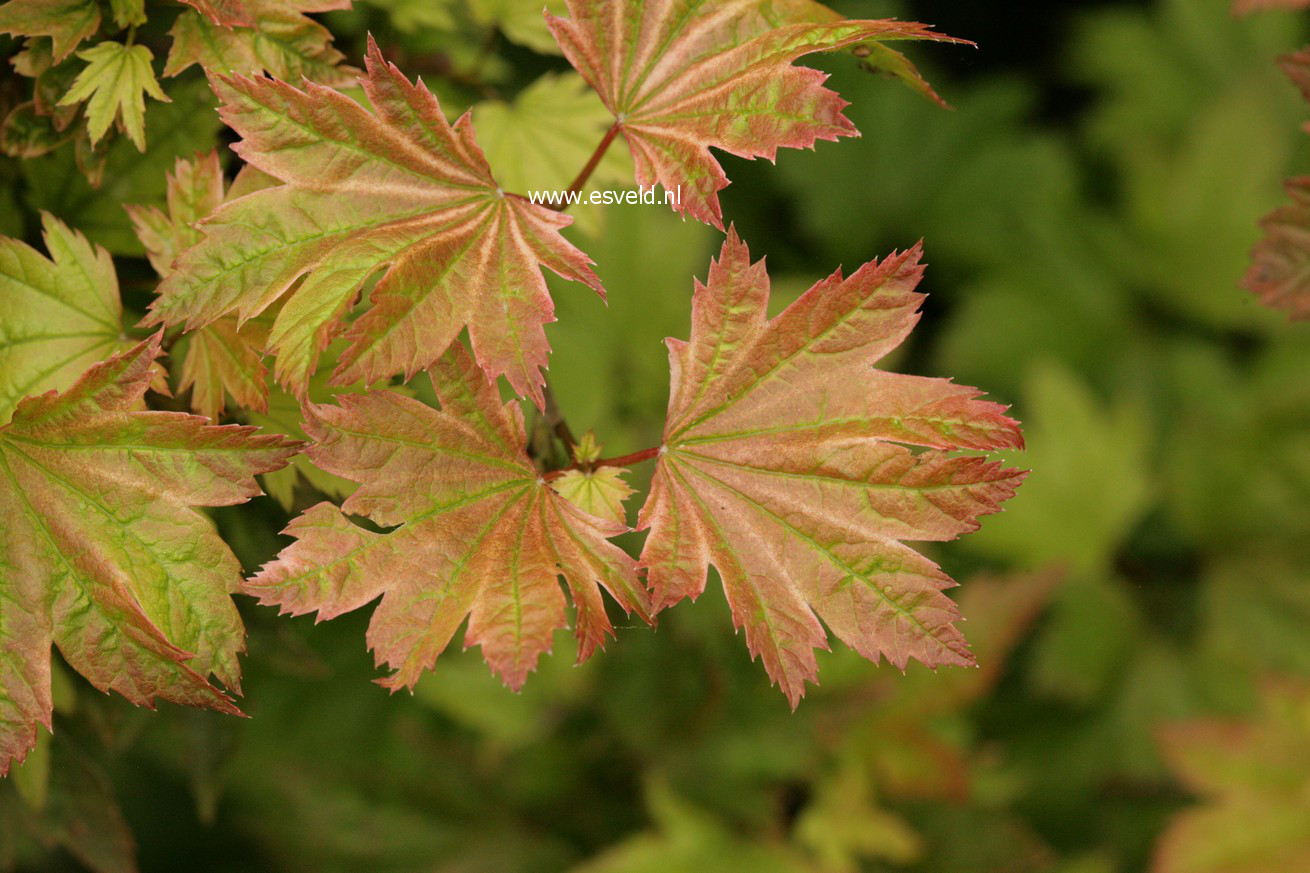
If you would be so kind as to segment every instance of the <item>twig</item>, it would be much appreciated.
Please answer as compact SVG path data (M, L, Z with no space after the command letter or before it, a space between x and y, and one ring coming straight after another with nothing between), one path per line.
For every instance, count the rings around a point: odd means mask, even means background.
M543 413L550 429L554 434L565 446L567 453L567 457L571 460L574 447L577 441L560 409L554 392L548 378L543 374L545 380L543 387L544 408Z
M588 464L574 463L568 467L546 473L543 477L545 481L551 481L572 470L589 470L604 467L625 467L657 457L661 450L662 446L656 446L625 455L595 461Z

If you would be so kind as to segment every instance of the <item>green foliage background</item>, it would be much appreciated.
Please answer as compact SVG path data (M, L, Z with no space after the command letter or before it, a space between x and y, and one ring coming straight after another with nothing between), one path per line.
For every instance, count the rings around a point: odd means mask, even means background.
M977 534L931 552L960 581L980 671L875 668L841 647L821 659L821 681L794 715L734 634L721 591L662 614L658 630L624 626L604 654L576 669L566 635L519 696L502 689L472 651L447 653L413 695L387 696L361 643L368 610L320 626L239 602L250 631L244 721L172 707L151 715L63 676L56 734L0 790L0 870L123 869L133 851L144 870L495 871L1037 871L1099 873L1147 869L1169 818L1197 801L1161 759L1158 726L1201 716L1250 717L1262 680L1310 681L1310 328L1288 324L1238 287L1261 215L1281 201L1280 178L1310 169L1303 104L1272 62L1307 38L1305 17L1276 12L1234 20L1224 0L1045 4L1030 11L998 2L834 3L851 15L914 17L980 43L979 50L930 47L914 55L956 110L948 113L841 57L818 58L864 138L780 155L776 166L726 159L725 213L773 272L778 306L841 263L848 268L924 237L929 268L925 319L893 367L981 386L1024 421L1030 449L1011 460L1034 471L1016 499ZM693 275L703 275L719 235L656 207L579 208L577 234L610 292L610 305L559 282L550 376L574 427L593 427L613 455L656 443L668 382L663 336L685 336ZM152 276L119 205L160 201L171 160L223 141L196 70L167 84L173 103L149 106L146 155L120 139L110 147L104 185L89 187L66 149L35 160L0 160L0 232L33 239L38 209L47 209L117 253L129 309L146 304ZM469 11L415 0L359 0L354 11L322 16L348 58L357 61L368 29L407 73L422 73L453 113L488 94L512 96L563 63L531 51L537 30L510 16L490 58L473 60L497 4L480 1ZM548 101L538 114L499 104L476 109L479 135L501 176L571 175L598 137L556 142L568 117L603 132L604 116L552 113ZM275 555L287 514L272 498L214 513L223 534L250 569ZM478 64L481 86L442 75ZM572 147L579 157L553 170L541 162ZM622 180L622 160L602 172ZM300 507L318 498L302 485Z

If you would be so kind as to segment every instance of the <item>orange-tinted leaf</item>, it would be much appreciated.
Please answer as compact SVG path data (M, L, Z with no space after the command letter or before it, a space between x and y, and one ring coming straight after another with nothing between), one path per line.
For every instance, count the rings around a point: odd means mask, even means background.
M173 41L164 70L165 76L174 76L197 63L212 72L253 74L263 72L281 79L297 81L302 77L333 87L349 86L359 71L342 63L343 55L332 46L332 35L325 27L303 13L349 8L349 0L245 0L241 3L195 4L199 12L186 12L179 16L170 33ZM216 20L215 14L235 16L227 21Z
M795 705L817 673L813 649L828 646L820 618L838 637L872 661L884 656L901 668L913 657L929 665L973 663L965 639L953 624L959 612L942 590L955 584L935 564L904 545L902 541L949 540L976 528L978 516L997 511L1024 475L979 457L951 455L948 450L1009 448L1022 445L1019 429L999 405L978 400L979 391L943 380L887 373L871 365L902 342L918 319L919 249L866 264L845 280L839 272L817 284L775 319L765 317L770 284L762 261L752 264L746 247L731 230L720 257L711 267L707 284L696 284L690 342L668 340L673 379L663 448L639 527L651 529L642 557L657 608L702 593L710 563L720 572L736 623L746 630L747 644Z
M1189 789L1201 796L1201 804L1177 815L1157 843L1154 870L1158 873L1264 873L1268 871L1301 870L1310 865L1310 819L1305 810L1310 791L1310 691L1302 686L1268 683L1263 690L1262 712L1250 721L1202 720L1172 725L1160 731L1160 747L1169 765Z
M1294 9L1310 7L1310 0L1234 0L1233 6L1235 14L1247 14L1258 10L1279 8Z
M225 408L225 395L230 395L238 406L261 411L267 410L268 389L261 351L267 340L267 325L255 321L240 327L235 316L227 316L182 338L173 356L181 361L177 390L191 390L191 409L217 421ZM193 160L179 159L167 182L168 213L155 207L124 206L156 272L166 279L178 253L201 240L196 224L215 210L224 200L224 180L216 151Z
M371 294L372 307L345 332L350 342L333 377L336 384L375 380L403 371L408 377L434 362L467 324L476 360L493 376L504 373L517 391L543 404L541 389L548 348L543 326L553 318L553 306L541 268L601 289L586 257L558 234L570 219L499 189L476 142L468 115L451 127L425 85L411 83L370 44L364 88L375 111L371 113L342 93L307 82L305 92L273 79L236 77L215 79L224 118L244 139L234 149L250 163L286 183L225 204L205 223L206 239L179 258L178 271L162 284L152 320L198 327L235 311L243 320L260 313L303 277L271 328L270 350L278 354L275 372L280 382L302 392L323 348L345 328L343 318L367 278L382 273Z
M33 745L38 724L51 725L50 646L57 645L65 660L99 689L117 691L134 703L150 705L157 698L236 713L231 700L204 678L211 673L231 689L239 688L238 653L244 650L244 630L229 593L239 582L240 566L207 519L192 507L239 504L260 492L253 475L283 466L298 446L280 437L254 436L252 427L208 427L203 419L179 413L134 411L150 383L159 337L90 368L69 390L24 399L0 433L0 612L0 775Z
M1292 320L1310 319L1310 176L1289 179L1284 185L1292 201L1277 208L1260 221L1264 235L1252 251L1252 264L1243 279L1243 285L1268 306L1286 311ZM1306 100L1310 102L1310 47L1279 58L1279 65Z
M1310 47L1306 47L1296 52L1290 53L1279 58L1278 63L1279 67L1298 89L1305 100L1310 103Z
M0 351L0 423L7 421L14 408L27 395L69 387L88 366L124 348L118 280L109 253L47 213L42 213L43 237L49 258L21 241L0 236Z
M1267 305L1284 310L1295 320L1310 319L1310 176L1289 180L1285 187L1293 202L1277 208L1260 222L1265 234L1253 251L1253 263L1243 280L1246 287Z
M650 608L633 560L606 539L627 529L583 513L548 487L526 455L523 416L517 404L502 404L495 389L458 342L429 371L442 405L440 412L391 390L339 397L340 406L310 406L306 430L316 441L307 454L324 470L362 483L339 509L323 502L292 522L286 532L298 539L244 586L245 591L294 615L316 611L320 619L331 618L382 597L369 626L368 641L378 660L396 671L380 683L392 689L413 685L435 661L468 616L465 645L480 645L491 668L512 688L519 688L558 628L566 626L565 599L557 578L565 577L575 609L580 662L612 633L599 592L602 586L626 609L647 618ZM352 523L342 512L364 516L393 531L377 534Z
M53 60L57 62L65 58L83 41L96 33L101 23L101 13L96 0L10 0L0 8L0 33L29 37L47 36L52 38Z
M635 160L637 182L644 187L658 183L681 194L675 209L721 228L722 216L717 194L729 182L709 150L711 146L742 157L773 159L779 147L810 148L818 141L858 134L841 110L848 104L823 85L826 74L790 65L796 58L816 52L861 44L867 61L931 93L910 63L881 44L889 40L951 40L918 23L887 20L843 20L837 13L811 0L749 0L673 2L666 0L567 0L569 18L546 17L565 56L599 94L616 119Z
M252 26L254 22L249 10L243 0L181 0L191 6L213 23L230 27L242 26L247 27Z

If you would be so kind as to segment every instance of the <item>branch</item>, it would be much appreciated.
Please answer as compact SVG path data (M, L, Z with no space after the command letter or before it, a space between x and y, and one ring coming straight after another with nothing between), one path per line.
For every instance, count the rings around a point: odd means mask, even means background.
M656 446L625 455L616 457L598 460L589 464L574 463L568 467L546 473L542 478L546 481L551 481L572 470L590 470L602 467L627 467L633 464L652 459L659 455L663 447Z
M543 387L544 408L543 413L549 428L564 445L567 452L567 457L572 458L572 452L577 441L561 411L551 385L547 376L543 373L544 382Z

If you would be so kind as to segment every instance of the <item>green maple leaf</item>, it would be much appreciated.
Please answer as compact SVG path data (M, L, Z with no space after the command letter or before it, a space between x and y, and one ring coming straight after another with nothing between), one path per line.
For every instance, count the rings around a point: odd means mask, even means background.
M570 470L550 482L553 489L588 514L619 524L625 524L626 515L623 504L626 499L634 493L621 476L627 472L627 468L608 466L588 471Z
M9 0L0 10L0 31L17 36L47 36L53 38L53 59L57 62L69 55L81 42L95 34L101 24L101 12L95 0Z
M147 19L144 8L145 0L110 0L111 14L116 25L121 28L126 28L140 25L145 23Z
M234 148L248 162L285 183L226 204L205 221L205 238L179 258L177 269L161 286L149 320L197 328L233 312L247 320L287 295L269 336L279 382L303 394L321 351L340 332L350 340L333 377L334 383L372 382L399 372L411 376L437 359L466 324L476 359L493 376L504 374L515 390L541 403L548 346L544 329L554 310L541 268L601 290L587 258L558 233L570 219L501 190L476 143L468 115L450 126L427 87L409 81L370 44L364 84L373 112L338 92L307 81L304 92L276 80L238 76L214 79L226 122L244 137ZM371 293L371 307L346 329L345 317L366 279L381 274Z
M543 15L543 10L558 14L564 10L563 0L468 0L469 11L476 21L485 26L497 28L510 41L527 47L539 53L558 55L559 49L553 38Z
M98 142L117 119L127 135L140 151L145 151L144 100L146 94L162 102L170 102L170 98L160 88L152 67L153 55L144 45L126 45L112 41L105 41L77 54L89 64L77 77L67 94L59 101L59 105L66 106L87 101L86 113L92 145Z
M129 344L122 331L118 282L109 254L47 213L42 213L45 244L51 255L49 260L21 241L0 236L0 355L0 423L7 421L18 402L26 396L47 390L67 388L87 367Z
M643 0L567 0L569 19L547 15L548 23L566 58L598 92L631 150L640 186L660 185L681 195L674 209L722 229L722 215L717 194L729 181L710 151L711 146L741 157L774 159L778 148L812 148L817 141L858 134L842 113L846 102L822 85L826 75L811 69L793 67L791 62L807 54L860 45L871 63L926 89L910 63L881 43L892 40L955 40L932 32L922 24L889 20L849 21L813 0L739 0L729 3L696 0L681 4L654 3Z
M254 436L252 427L208 427L204 419L179 413L136 411L151 380L159 336L89 369L69 390L24 399L0 433L0 601L0 775L34 745L38 724L51 725L50 645L57 645L65 660L99 689L117 691L133 703L150 705L157 698L237 713L231 699L206 679L212 672L228 689L239 690L238 653L244 650L244 630L229 593L239 583L240 565L197 506L236 505L259 493L253 475L283 466L299 445L280 436Z
M874 661L883 656L902 670L911 657L930 665L974 663L956 621L959 609L941 591L956 584L933 563L902 542L948 540L977 528L977 516L997 511L1025 475L982 458L950 454L952 449L987 450L1022 446L1019 429L998 404L980 401L978 391L949 381L882 372L871 366L903 340L915 324L922 295L913 292L922 272L918 248L819 282L773 320L765 318L770 284L762 262L754 263L732 229L706 283L695 288L690 342L668 340L673 377L663 447L638 527L651 529L641 557L657 609L703 592L710 563L718 569L736 625L745 628L747 645L795 705L818 673L813 650L828 644L820 619L850 647Z
M341 507L320 503L292 522L285 532L298 540L246 584L243 590L294 615L317 611L320 621L356 609L381 596L366 637L379 662L396 670L380 683L390 688L413 687L468 617L465 646L480 645L491 668L512 688L519 688L567 620L559 576L564 576L577 613L578 661L586 660L612 631L600 594L602 585L625 610L648 617L649 601L632 559L606 539L627 528L583 513L548 487L526 454L523 415L518 403L502 404L497 389L474 364L465 348L456 342L429 372L442 407L440 411L390 390L340 396L340 406L309 406L305 429L316 441L307 454L323 470L362 483ZM352 523L342 512L361 515L395 530L377 534Z

